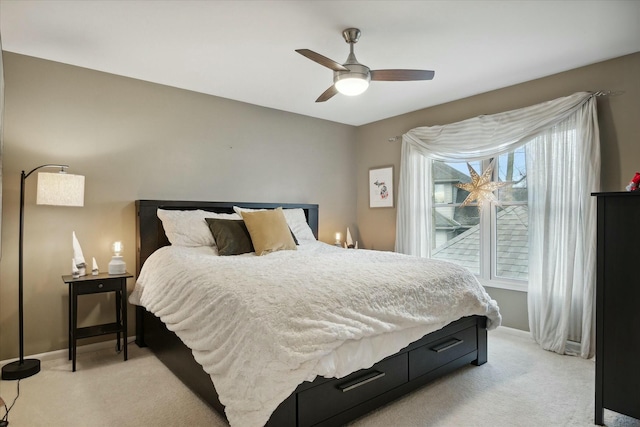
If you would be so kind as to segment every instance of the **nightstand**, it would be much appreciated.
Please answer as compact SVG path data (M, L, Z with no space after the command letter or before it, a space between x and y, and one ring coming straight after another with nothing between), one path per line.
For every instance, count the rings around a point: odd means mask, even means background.
M76 371L76 348L78 339L114 333L117 334L117 351L121 350L120 338L122 333L124 360L128 359L127 350L127 298L126 285L127 279L133 277L130 273L115 275L102 273L98 275L89 275L75 278L71 275L62 275L63 281L69 285L69 360L72 360L72 372ZM78 295L94 294L115 291L115 309L116 319L115 323L109 323L78 328L77 310L78 304Z

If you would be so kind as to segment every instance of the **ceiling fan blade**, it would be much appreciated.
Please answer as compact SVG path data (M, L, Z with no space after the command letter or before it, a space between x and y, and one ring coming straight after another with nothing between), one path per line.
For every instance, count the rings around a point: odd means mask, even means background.
M324 92L319 96L315 102L324 102L326 101L338 93L338 91L335 86L336 85L333 85L330 87Z
M334 71L349 71L349 69L338 63L326 57L308 49L296 49L296 53L297 52L311 60L320 64Z
M428 80L433 79L435 72L430 70L419 70L397 69L388 69L386 70L371 70L370 73L372 81L405 81Z

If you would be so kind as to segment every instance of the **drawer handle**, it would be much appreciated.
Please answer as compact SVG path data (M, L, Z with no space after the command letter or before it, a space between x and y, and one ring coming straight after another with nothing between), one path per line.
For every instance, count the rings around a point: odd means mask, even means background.
M373 381L381 378L385 376L385 373L373 370L362 376L350 381L338 385L337 388L343 391L343 392L347 392L354 389Z
M99 285L98 283L98 288L101 288L99 289L103 288L104 285L101 283Z
M442 343L431 348L431 350L436 352L437 353L443 352L463 343L465 341L454 338L451 339Z

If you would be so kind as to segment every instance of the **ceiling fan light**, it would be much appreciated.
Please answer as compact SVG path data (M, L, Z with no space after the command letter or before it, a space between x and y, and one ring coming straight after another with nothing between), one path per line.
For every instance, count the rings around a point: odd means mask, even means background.
M335 82L335 86L338 91L343 94L349 96L354 96L359 95L366 91L369 85L369 81L360 77L350 77L348 78L343 78Z

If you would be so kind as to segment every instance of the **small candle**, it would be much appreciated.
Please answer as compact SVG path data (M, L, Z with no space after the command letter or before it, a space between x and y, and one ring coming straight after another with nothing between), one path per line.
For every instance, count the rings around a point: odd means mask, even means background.
M336 243L340 243L341 241L341 233L337 232L336 235Z

